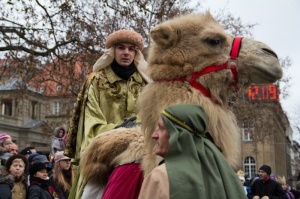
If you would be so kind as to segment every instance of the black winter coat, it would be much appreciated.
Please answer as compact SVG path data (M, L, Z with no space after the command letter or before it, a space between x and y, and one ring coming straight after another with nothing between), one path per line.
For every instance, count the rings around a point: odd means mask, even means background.
M12 194L11 189L13 188L14 182L12 176L8 175L0 174L0 199L10 199L12 198Z
M54 198L50 192L52 188L49 183L49 180L42 180L42 179L30 176L30 186L28 187L27 194L27 199L52 199Z
M261 198L261 197L265 196L269 196L270 199L287 199L287 197L280 184L276 181L272 179L267 180L269 181L264 182L264 181L260 179L256 179L258 180L255 180L251 187L251 198L252 198L257 195Z

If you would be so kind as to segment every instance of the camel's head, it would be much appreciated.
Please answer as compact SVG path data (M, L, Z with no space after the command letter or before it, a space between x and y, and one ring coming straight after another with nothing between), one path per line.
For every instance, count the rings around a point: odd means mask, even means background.
M148 60L150 73L153 81L171 79L188 75L212 65L220 65L226 63L229 59L234 37L225 32L221 25L208 13L203 14L191 14L172 19L156 26L151 32L151 37L153 41L150 47ZM265 44L249 39L244 38L242 41L239 54L237 61L237 76L238 80L237 87L245 88L252 84L266 84L274 82L282 77L282 70L276 54ZM199 82L214 95L220 95L216 91L214 94L212 90L218 88L220 91L220 85L226 86L227 90L232 88L234 77L230 69L225 69L218 71L203 75L197 81Z

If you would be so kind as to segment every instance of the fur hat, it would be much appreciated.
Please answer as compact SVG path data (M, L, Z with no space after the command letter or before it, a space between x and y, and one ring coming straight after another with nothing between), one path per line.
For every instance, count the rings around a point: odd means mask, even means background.
M58 151L60 152L55 153L54 158L55 163L56 163L62 160L70 160L72 159L68 157L63 154L63 151Z
M259 170L263 170L265 172L270 176L271 174L271 167L267 165L262 165L259 169Z
M6 168L8 172L10 168L13 163L16 159L21 160L24 162L25 166L24 173L26 173L28 168L28 162L27 158L23 155L19 154L15 154L11 156L7 159L6 164Z
M6 133L0 133L0 146L4 147L3 146L3 142L7 139L12 137Z
M43 163L34 163L31 167L30 166L29 173L32 177L36 172L43 170L47 170L47 168L45 164Z
M240 180L243 180L245 182L244 172L242 170L238 170L240 171L237 171L237 174Z
M131 43L135 45L139 48L140 51L142 51L144 46L142 36L136 32L135 31L122 29L123 30L119 30L112 33L107 37L106 43L106 47L107 49L112 47L113 46L118 43Z

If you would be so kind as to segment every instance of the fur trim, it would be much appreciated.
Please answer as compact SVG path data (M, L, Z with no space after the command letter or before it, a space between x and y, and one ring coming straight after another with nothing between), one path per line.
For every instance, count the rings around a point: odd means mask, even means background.
M109 176L113 170L116 166L128 163L135 162L141 162L143 157L144 152L143 148L144 142L143 136L139 127L132 128L122 128L114 129L96 136L89 145L84 151L81 155L80 165L81 171L80 171L83 178L84 183L88 181L96 182L102 185L106 184Z
M135 45L139 48L140 51L142 51L144 46L143 43L143 39L141 35L136 32L131 30L127 30L123 29L112 33L107 37L106 43L106 47L107 49L112 47L113 46L118 43L131 43Z

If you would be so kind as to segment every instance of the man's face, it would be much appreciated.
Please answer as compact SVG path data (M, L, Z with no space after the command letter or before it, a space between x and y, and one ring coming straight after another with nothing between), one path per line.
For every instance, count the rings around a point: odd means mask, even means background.
M258 173L260 179L263 180L267 178L268 176L268 175L265 171L261 170L259 170Z
M168 133L163 120L161 116L160 115L158 122L156 130L152 133L152 139L156 140L157 142L156 146L155 147L155 151L156 155L158 155L162 157L165 157L168 151L169 147L169 133Z
M11 148L10 151L11 154L18 154L18 146L14 143L13 143Z
M125 68L127 68L133 61L136 53L136 49L135 45L128 43L120 43L115 45L115 51L114 49L115 58L116 62L121 66Z

